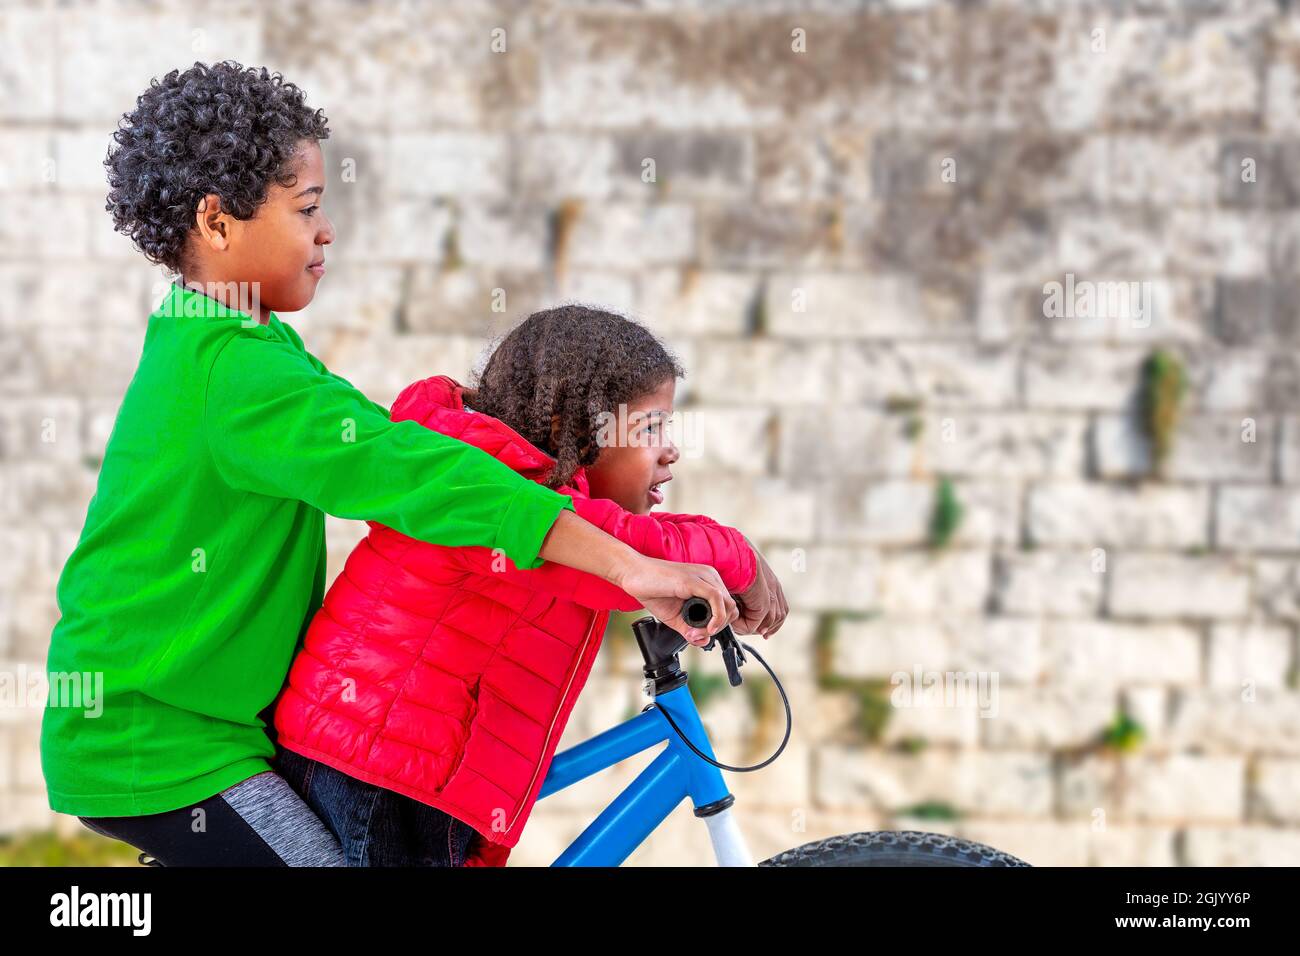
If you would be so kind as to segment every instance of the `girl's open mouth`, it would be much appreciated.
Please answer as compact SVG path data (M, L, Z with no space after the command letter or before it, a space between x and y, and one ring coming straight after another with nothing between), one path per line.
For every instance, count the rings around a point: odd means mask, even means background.
M324 275L325 269L324 261L323 262L310 264L306 269L319 278Z
M664 497L662 486L667 481L672 479L666 479L663 481L655 483L650 486L648 492L648 496L651 502L657 505L663 503Z

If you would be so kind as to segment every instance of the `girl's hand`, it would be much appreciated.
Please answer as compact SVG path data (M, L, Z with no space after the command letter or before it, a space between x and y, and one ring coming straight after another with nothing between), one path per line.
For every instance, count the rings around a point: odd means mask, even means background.
M613 582L638 601L658 620L678 632L692 645L705 646L712 635L737 619L739 615L737 604L727 592L716 570L706 565L672 562L643 556L632 552L635 556ZM691 597L701 597L708 601L714 614L705 628L694 628L686 624L681 614L684 601Z
M788 613L788 604L778 579L758 549L746 538L755 555L757 570L754 580L746 591L736 596L741 612L737 632L747 634L760 633L766 640L781 627Z

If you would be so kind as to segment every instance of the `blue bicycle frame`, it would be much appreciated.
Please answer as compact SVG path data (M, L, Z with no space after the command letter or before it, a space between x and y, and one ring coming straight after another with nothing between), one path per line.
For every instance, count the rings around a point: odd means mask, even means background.
M716 760L689 688L685 684L660 695L636 717L555 755L539 793L538 800L666 740L668 745L551 865L556 866L619 866L687 796L691 798L698 815L709 821L721 817L710 830L720 863L727 865L753 865L728 815L732 799L719 769L698 758L682 741L654 705L664 709L699 750Z

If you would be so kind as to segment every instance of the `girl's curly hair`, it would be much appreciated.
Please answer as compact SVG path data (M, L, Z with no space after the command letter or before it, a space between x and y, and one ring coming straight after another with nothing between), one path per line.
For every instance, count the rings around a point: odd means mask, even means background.
M676 360L649 330L629 319L600 309L577 305L566 305L533 313L504 337L479 375L475 389L466 389L463 400L477 410L502 420L538 448L557 459L545 483L552 489L568 484L577 468L595 463L601 450L597 439L602 413L617 414L620 403L629 403L686 373ZM560 416L557 440L552 439L552 417Z
M328 138L329 130L324 112L306 107L302 90L265 68L245 67L231 60L209 66L198 62L183 72L172 70L138 97L134 111L124 114L112 136L115 144L105 160L110 188L105 208L112 214L115 230L129 237L149 260L182 273L188 235L194 227L197 203L207 193L220 195L223 209L242 221L253 217L273 181L284 187L294 184L288 169L297 144L304 139L317 141Z

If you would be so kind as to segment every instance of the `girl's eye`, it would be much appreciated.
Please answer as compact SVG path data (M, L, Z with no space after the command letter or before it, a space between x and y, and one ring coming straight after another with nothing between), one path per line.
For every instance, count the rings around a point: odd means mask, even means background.
M311 217L318 208L318 205L313 205L299 211L306 216Z

